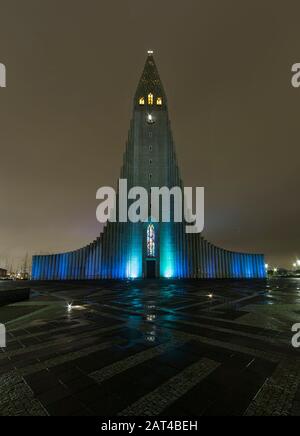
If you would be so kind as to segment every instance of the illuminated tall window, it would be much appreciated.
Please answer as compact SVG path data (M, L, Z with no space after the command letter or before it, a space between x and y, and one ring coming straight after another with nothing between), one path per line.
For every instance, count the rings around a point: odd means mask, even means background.
M153 105L154 103L154 97L152 93L151 93L149 94L148 95L148 105Z
M145 98L143 97L142 96L139 100L139 104L141 105L145 105Z
M157 99L157 105L160 106L162 105L162 99L163 98L159 97Z
M156 246L154 245L156 244L155 237L155 231L154 226L153 224L149 224L147 230L147 256L150 257L155 257Z

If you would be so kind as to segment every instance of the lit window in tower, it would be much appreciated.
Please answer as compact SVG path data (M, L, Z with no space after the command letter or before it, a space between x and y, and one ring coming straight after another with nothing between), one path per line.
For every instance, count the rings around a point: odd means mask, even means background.
M142 96L139 100L139 104L141 105L145 105L145 98L143 97Z
M155 232L154 225L150 223L147 229L147 256L150 257L155 257L155 248L156 250L155 243Z
M163 98L159 97L157 99L157 104L158 106L162 106L162 99Z
M151 93L149 94L148 95L148 105L153 105L154 101L154 97L152 93Z

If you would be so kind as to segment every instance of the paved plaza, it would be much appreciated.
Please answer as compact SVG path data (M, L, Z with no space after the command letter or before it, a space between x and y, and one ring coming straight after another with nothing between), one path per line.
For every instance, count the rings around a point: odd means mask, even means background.
M300 279L274 279L267 281L194 281L62 282L24 283L32 289L30 301L0 307L0 322L7 327L7 348L0 351L0 415L137 416L166 416L189 417L227 415L300 415L300 350L291 347L292 325L300 321ZM2 282L0 288L9 288L13 284Z

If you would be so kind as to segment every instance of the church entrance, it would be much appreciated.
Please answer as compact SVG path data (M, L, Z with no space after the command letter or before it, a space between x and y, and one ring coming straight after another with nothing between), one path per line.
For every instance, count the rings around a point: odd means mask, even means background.
M146 268L146 278L148 279L152 279L156 278L156 261L152 259L151 260L147 260L146 263L147 267Z

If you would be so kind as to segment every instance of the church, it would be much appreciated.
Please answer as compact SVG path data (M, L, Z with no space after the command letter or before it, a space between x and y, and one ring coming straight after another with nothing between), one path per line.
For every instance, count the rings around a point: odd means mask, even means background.
M144 222L108 222L97 239L88 245L75 251L57 254L33 256L32 267L32 280L39 280L125 279L162 278L170 279L235 278L239 279L262 278L266 277L264 255L256 254L239 253L220 248L210 243L199 233L185 233L185 222L162 222L153 219L149 212L149 219ZM183 187L177 160L168 112L167 97L160 79L152 51L149 51L144 69L134 97L133 110L120 177L128 181L128 189L139 185L150 192L152 187Z

